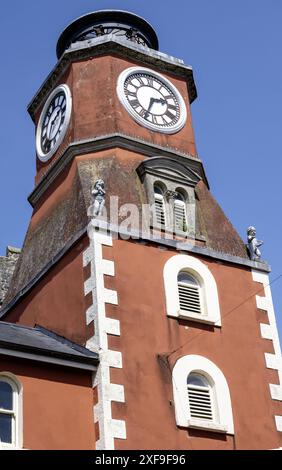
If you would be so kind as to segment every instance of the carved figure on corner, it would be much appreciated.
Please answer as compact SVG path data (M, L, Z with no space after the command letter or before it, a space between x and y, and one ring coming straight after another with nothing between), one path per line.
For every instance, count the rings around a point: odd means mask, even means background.
M261 256L261 252L260 252L259 248L263 243L263 241L257 239L256 236L256 231L255 227L251 226L247 229L247 238L248 242L247 246L249 254L251 260L260 260Z
M102 214L105 203L105 187L104 182L102 179L98 179L92 187L91 190L92 204L90 210L91 208L91 212L89 215L93 217L97 217L101 215Z

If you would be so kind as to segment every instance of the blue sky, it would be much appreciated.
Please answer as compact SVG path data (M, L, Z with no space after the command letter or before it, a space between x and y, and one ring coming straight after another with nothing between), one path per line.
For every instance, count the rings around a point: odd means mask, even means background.
M0 127L1 148L0 167L0 199L1 209L0 254L4 255L7 244L21 247L32 210L26 200L34 185L35 165L34 126L26 111L27 105L56 61L55 48L58 37L67 24L80 15L97 9L110 8L129 10L144 17L152 24L158 34L161 51L183 59L185 63L193 66L199 96L192 106L193 119L199 155L204 162L212 192L240 234L244 239L247 226L256 225L258 238L264 239L263 257L272 267L271 282L279 331L282 338L281 297L282 275L282 251L280 247L282 229L281 206L282 67L281 58L282 32L282 4L281 0L155 0L151 1L123 0L116 1L92 0L49 0L45 2L34 0L16 0L1 4L1 20L0 37L1 49L0 100L1 104Z

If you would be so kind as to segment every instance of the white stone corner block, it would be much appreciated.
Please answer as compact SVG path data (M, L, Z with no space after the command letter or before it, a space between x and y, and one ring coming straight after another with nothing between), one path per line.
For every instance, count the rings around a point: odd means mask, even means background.
M115 276L115 266L113 261L109 260L102 259L100 263L99 262L98 271L104 275Z
M110 367L118 368L122 368L122 356L121 352L117 351L108 350L103 353L103 358L104 364L106 364Z
M94 352L98 353L99 349L94 336L92 337L86 342L86 346L85 347L91 351Z
M273 330L271 326L272 325L266 324L261 323L260 326L261 334L262 338L266 339L273 340Z
M252 276L254 281L262 284L265 285L268 283L268 274L260 272L261 271L252 270Z
M282 432L282 416L275 416L276 427L277 431Z
M282 401L282 387L281 385L273 384L269 384L271 397L274 400Z
M257 308L261 309L265 311L267 311L269 306L269 300L265 297L260 296L256 295L256 300Z
M113 246L113 243L112 236L101 232L95 232L94 235L95 243L97 243L101 245L112 246Z
M125 439L126 439L126 428L125 421L112 419L111 422L111 428L112 434L114 438Z
M93 409L94 415L94 423L100 422L99 421L99 419L101 415L101 405L100 403L96 403L98 404L94 405Z
M85 281L84 284L84 293L85 297L87 295L94 290L95 290L95 285L93 277L91 277Z
M90 245L83 253L83 267L85 267L92 261L93 257L93 249Z
M93 305L89 307L86 312L86 324L89 325L93 320L94 322L95 316L95 309Z
M112 401L123 403L125 403L125 398L124 387L123 385L115 384L110 384L109 387L109 399Z
M115 319L107 318L105 320L105 330L107 334L115 335L116 336L120 336L120 321Z
M265 353L265 357L266 365L267 368L272 369L278 370L279 368L279 358L274 354L269 353Z
M103 299L104 303L110 303L108 304L118 305L118 300L117 293L116 291L104 288L103 291Z

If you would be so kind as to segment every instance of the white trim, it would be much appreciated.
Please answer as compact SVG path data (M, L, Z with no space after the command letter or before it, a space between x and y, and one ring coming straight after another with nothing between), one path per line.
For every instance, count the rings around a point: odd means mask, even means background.
M86 312L86 322L88 326L94 320L94 329L95 333L87 342L86 347L92 350L99 351L100 362L97 372L93 377L93 388L97 387L98 393L98 402L94 407L94 421L98 422L100 437L96 444L96 450L115 450L115 445L114 438L126 439L126 428L125 421L112 419L111 402L125 402L124 386L119 384L112 384L110 381L110 367L117 368L122 368L122 352L109 350L108 345L108 334L120 336L120 321L106 317L106 302L118 306L118 299L117 292L109 289L106 289L104 285L104 275L115 276L115 271L114 262L102 258L102 246L112 246L113 243L112 236L107 234L107 232L95 231L95 226L90 222L88 228L88 234L90 242L89 246L83 255L83 263L84 267L90 264L91 268L91 275L84 285L85 295L92 292L93 303Z
M226 379L220 369L211 361L203 356L195 355L187 355L178 359L173 369L172 375L173 381L173 391L176 420L177 425L183 427L191 427L200 429L211 430L218 432L225 432L229 434L234 434L234 427L231 401L229 389ZM187 378L191 372L197 372L206 376L209 381L213 384L214 391L217 408L218 419L213 422L209 422L190 417L189 412L189 402L187 390Z
M275 420L276 426L277 431L282 432L282 416L275 416Z
M197 258L187 255L174 255L165 264L163 273L166 299L167 313L168 316L185 318L199 321L205 323L213 324L217 326L221 326L221 319L217 287L214 277L206 265ZM180 271L184 270L190 273L198 280L201 287L203 303L203 313L198 315L183 311L180 310L177 277Z
M23 445L23 390L22 386L17 377L9 372L4 372L0 372L0 380L6 382L11 386L13 390L14 411L14 441L12 444L0 443L0 450L11 450L22 449Z
M45 104L41 113L37 127L36 136L36 149L39 160L43 162L47 162L55 153L62 142L68 128L71 116L72 108L72 99L71 92L67 84L63 84L55 88L49 96ZM41 142L41 136L42 128L46 112L51 102L58 92L60 92L63 91L65 95L66 99L66 113L64 122L58 140L54 146L47 154L42 151Z
M187 117L187 113L186 106L184 100L182 96L175 86L167 79L162 75L150 69L141 67L131 67L126 69L119 75L116 88L118 97L121 103L134 120L139 124L151 130L167 134L173 134L177 132L183 128L186 122ZM126 79L131 75L137 73L144 73L149 74L155 77L163 82L172 92L175 96L179 103L180 115L178 122L174 125L169 127L165 127L159 126L148 121L144 119L133 109L128 100L124 92L124 84Z
M282 401L282 361L280 344L272 298L268 274L252 269L252 276L254 281L263 284L264 288L264 295L256 295L256 300L257 308L265 311L267 317L268 323L260 323L260 329L262 338L270 340L273 344L274 354L269 353L265 353L265 362L267 368L277 370L279 378L279 385L275 384L269 384L271 398L274 400ZM282 416L275 416L276 429L282 433Z
M227 433L227 426L219 424L214 422L210 422L206 420L202 420L193 418L189 418L191 419L188 419L188 427L191 428L204 430L222 433Z

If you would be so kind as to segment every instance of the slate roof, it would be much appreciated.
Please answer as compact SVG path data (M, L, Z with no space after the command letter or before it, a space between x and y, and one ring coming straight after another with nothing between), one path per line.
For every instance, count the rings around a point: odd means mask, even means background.
M34 328L24 326L0 321L0 353L5 355L8 350L13 351L12 355L25 358L29 358L32 354L34 360L41 360L48 362L56 363L57 358L63 366L64 361L70 363L74 363L74 367L80 368L78 365L87 364L92 367L83 367L81 368L94 369L98 364L98 354L89 350L58 335L44 328L37 326Z

